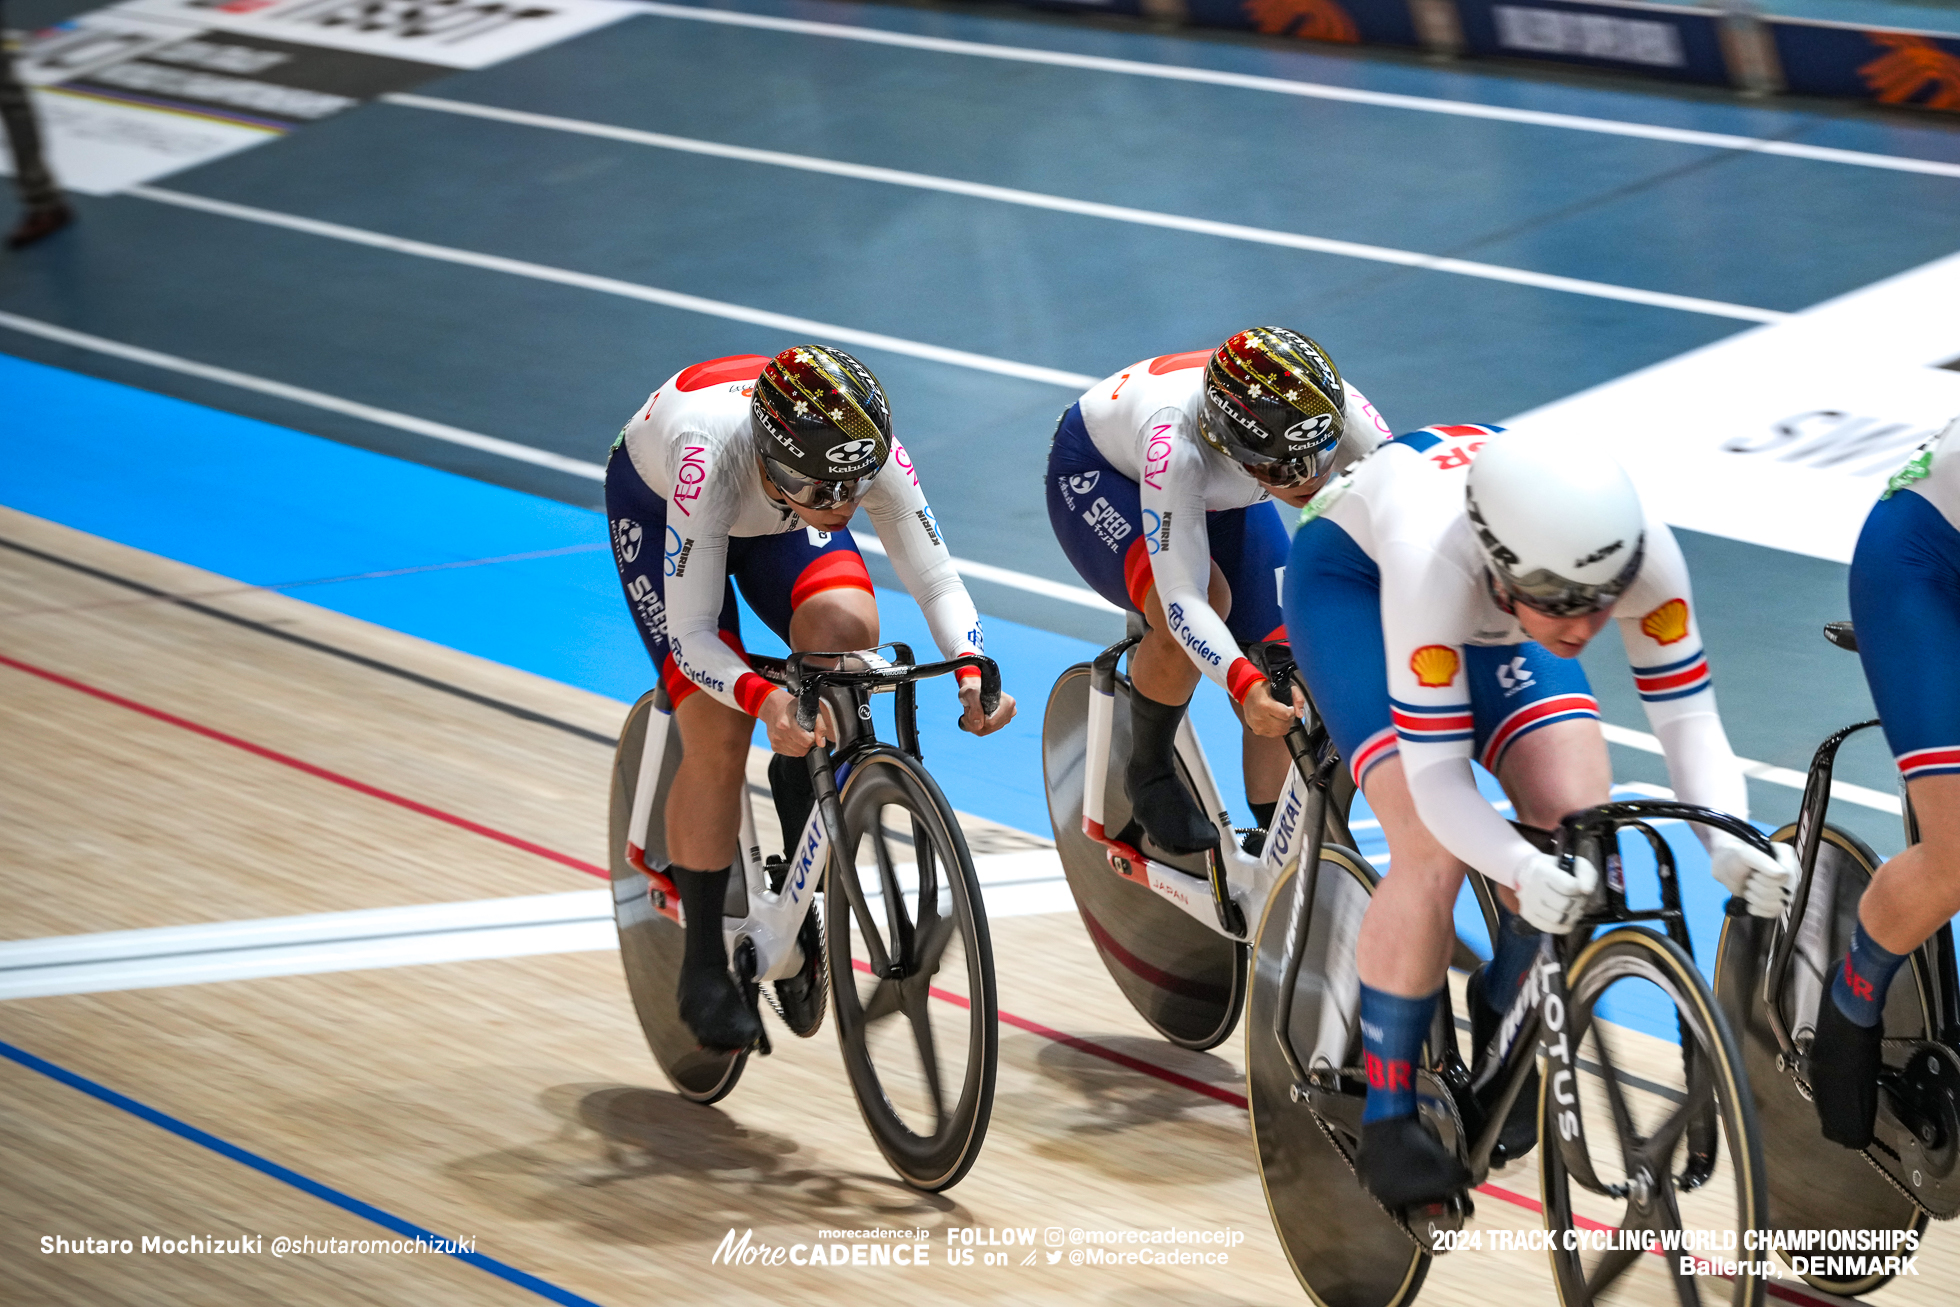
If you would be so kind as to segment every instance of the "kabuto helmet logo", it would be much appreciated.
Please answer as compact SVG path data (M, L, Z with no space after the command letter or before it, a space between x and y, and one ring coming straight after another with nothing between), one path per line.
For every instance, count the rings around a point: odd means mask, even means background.
M876 451L876 443L870 440L860 438L834 446L825 451L825 456L831 463L841 465L854 465L872 456Z
M1327 436L1333 425L1333 414L1321 413L1307 417L1286 430L1284 436L1289 445L1302 446L1308 451L1316 449L1327 443Z

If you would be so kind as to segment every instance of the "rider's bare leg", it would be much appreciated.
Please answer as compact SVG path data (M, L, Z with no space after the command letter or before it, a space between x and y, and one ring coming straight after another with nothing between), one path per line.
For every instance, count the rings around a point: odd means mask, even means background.
M1258 736L1242 725L1242 759L1247 799L1259 816L1261 805L1270 805L1276 802L1294 763L1284 737ZM1263 819L1257 823L1263 828L1270 823ZM1235 711L1243 718L1242 712L1234 705Z
M761 1031L728 972L720 912L736 851L743 791L754 718L699 691L685 697L674 711L684 753L670 790L665 818L669 858L687 925L679 997L682 1018L707 1047L733 1049L747 1046ZM791 615L792 646L821 649L860 649L876 643L877 619L874 597L861 590L838 587L809 596Z
M1907 954L1960 912L1960 774L1938 774L1910 781L1907 786L1919 828L1920 841L1883 863L1872 879L1860 903L1859 919L1876 943L1894 954Z
M1175 705L1188 702L1201 676L1197 666L1170 631L1154 582L1145 593L1143 609L1149 627L1131 656L1130 675L1132 687L1158 703ZM1221 618L1229 616L1232 600L1230 587L1215 560L1211 565L1208 587L1210 604Z
M836 587L810 596L792 612L791 645L798 650L859 650L877 645L879 636L878 616L874 596L858 588ZM789 859L792 843L798 839L814 804L814 791L804 759L773 754L769 769L770 786L782 832L784 859Z
M1506 752L1497 773L1519 823L1552 830L1567 813L1606 803L1610 796L1611 768L1599 722L1590 719L1555 722L1517 738ZM1491 962L1472 975L1467 1005L1472 1028L1473 1063L1492 1042L1504 1014L1520 990L1537 954L1541 935L1516 915L1517 897L1509 887L1493 885L1501 906ZM1536 1142L1536 1080L1530 1080L1515 1101L1501 1137L1509 1157L1521 1156Z
M1357 969L1362 984L1393 994L1410 997L1433 994L1441 987L1455 942L1453 906L1466 867L1433 836L1417 815L1398 754L1373 767L1365 780L1364 795L1390 846L1390 869L1373 895L1360 928L1357 951Z
M1175 772L1175 737L1201 673L1171 633L1154 583L1145 593L1143 608L1148 627L1131 660L1131 754L1124 781L1137 819L1158 846L1175 853L1194 852L1210 846L1219 835ZM1229 613L1232 596L1222 573L1214 561L1210 574L1210 602L1221 617Z
M1550 831L1567 814L1608 802L1611 788L1611 766L1600 724L1591 718L1551 723L1519 737L1508 748L1496 775L1513 805L1515 819L1526 825ZM1536 933L1513 915L1505 916L1501 938L1492 941L1495 955L1480 987L1482 998L1497 1011L1505 1008L1524 977L1537 946ZM1516 914L1517 898L1513 889L1493 885L1507 914Z
M1439 1200L1466 1187L1470 1177L1460 1162L1416 1117L1415 1075L1454 942L1453 904L1466 867L1436 840L1417 815L1399 756L1393 756L1370 770L1363 791L1390 844L1390 869L1374 892L1361 924L1356 955L1362 987L1360 1017L1370 1087L1357 1166L1364 1184L1383 1204L1398 1208Z

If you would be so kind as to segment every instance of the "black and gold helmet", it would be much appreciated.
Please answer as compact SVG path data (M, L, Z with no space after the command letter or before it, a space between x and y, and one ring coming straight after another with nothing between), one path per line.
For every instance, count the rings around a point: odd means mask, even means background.
M880 382L861 362L839 348L804 344L781 352L764 367L753 388L751 411L759 449L771 479L793 501L808 507L825 507L857 499L883 465L893 446L889 404Z
M1337 368L1322 348L1310 338L1286 328L1266 326L1247 329L1231 337L1214 352L1205 369L1205 399L1199 425L1204 440L1269 485L1288 486L1326 474L1344 429L1345 389Z

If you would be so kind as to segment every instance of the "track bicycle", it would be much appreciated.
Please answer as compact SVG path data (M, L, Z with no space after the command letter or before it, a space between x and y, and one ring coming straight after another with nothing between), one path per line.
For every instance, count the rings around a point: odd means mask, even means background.
M1043 766L1057 850L1080 915L1110 976L1141 1016L1170 1042L1196 1051L1214 1047L1232 1033L1245 1001L1250 922L1257 921L1269 890L1300 844L1305 797L1299 776L1289 773L1261 853L1249 856L1232 837L1231 816L1188 714L1176 737L1176 760L1182 778L1221 834L1216 846L1199 854L1173 855L1147 845L1121 781L1130 749L1128 698L1133 691L1118 662L1142 637L1134 618L1130 634L1089 661L1065 669L1049 695L1043 727ZM1283 641L1248 646L1246 652L1262 670L1272 661L1283 676L1292 663ZM1339 843L1353 843L1342 824Z
M1731 911L1725 922L1716 969L1716 991L1743 1043L1763 1125L1769 1172L1770 1226L1776 1230L1924 1231L1930 1219L1948 1220L1960 1213L1960 980L1950 922L1914 950L1892 985L1884 1011L1883 1065L1873 1145L1858 1153L1824 1140L1809 1089L1809 1058L1817 1011L1828 995L1833 969L1848 951L1860 900L1881 860L1859 837L1827 822L1836 754L1849 737L1880 724L1875 718L1843 728L1824 739L1813 756L1797 820L1771 837L1797 851L1802 874L1785 917L1767 922ZM1892 1278L1884 1273L1840 1278L1812 1272L1803 1277L1816 1288L1847 1296L1869 1293ZM1824 629L1832 643L1855 652L1857 638L1849 622L1838 622ZM1917 842L1917 827L1909 797L1902 794L1906 841Z
M988 1128L998 1061L997 994L984 904L968 847L954 812L921 760L915 683L971 667L981 673L981 707L991 713L1001 697L997 664L978 654L918 665L904 643L848 654L795 653L785 660L750 656L754 671L796 695L798 725L811 730L826 703L838 737L805 757L816 800L784 856L762 855L747 785L742 796L739 848L742 875L732 876L722 922L731 969L753 1007L764 997L793 1034L811 1037L822 1023L827 989L850 1084L876 1145L905 1183L930 1192L951 1187L973 1166ZM622 963L647 1044L677 1092L697 1103L714 1103L732 1091L751 1052L770 1053L767 1031L751 1050L707 1051L679 1018L676 989L684 948L680 900L666 871L664 811L683 745L663 689L655 687L629 712L615 756L610 814L610 864ZM871 713L871 695L893 695L896 744L878 740Z
M1537 1122L1544 1218L1555 1285L1565 1307L1594 1302L1630 1274L1658 1275L1684 1305L1719 1300L1751 1307L1763 1302L1764 1278L1745 1270L1709 1297L1696 1265L1648 1249L1699 1231L1740 1251L1767 1216L1761 1147L1740 1048L1692 957L1673 856L1653 822L1675 819L1711 825L1767 850L1767 840L1744 821L1674 801L1608 803L1567 817L1555 833L1520 830L1565 862L1584 855L1603 873L1594 901L1571 934L1542 937L1535 962L1488 1044L1466 1065L1458 1052L1449 991L1440 996L1417 1082L1419 1110L1479 1184L1508 1157L1501 1139L1512 1107L1539 1071ZM1463 1223L1474 1211L1469 1193L1418 1210L1386 1211L1362 1189L1353 1171L1367 1089L1359 1026L1354 943L1378 875L1364 858L1335 839L1352 789L1341 759L1318 723L1289 735L1304 807L1301 838L1269 895L1255 936L1246 1057L1249 1104L1261 1177L1276 1231L1298 1279L1321 1307L1398 1307L1413 1300L1435 1254L1465 1244ZM1622 832L1640 841L1655 862L1660 906L1631 907L1620 852ZM1672 1025L1672 1039L1606 1021L1643 1000ZM1488 924L1498 920L1492 887L1474 872L1470 880ZM1592 1232L1610 1233L1614 1247L1567 1244Z

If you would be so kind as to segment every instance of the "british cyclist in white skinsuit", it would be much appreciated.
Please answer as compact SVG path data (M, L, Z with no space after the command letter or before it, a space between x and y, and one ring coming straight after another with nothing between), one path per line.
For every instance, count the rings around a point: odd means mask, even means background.
M1216 349L1146 359L1096 385L1063 415L1052 444L1046 485L1051 521L1066 554L1085 580L1108 601L1145 616L1149 627L1131 660L1132 747L1125 782L1137 820L1156 846L1176 854L1209 848L1219 835L1175 773L1174 736L1201 674L1215 680L1233 699L1246 726L1243 759L1248 800L1259 828L1266 828L1291 760L1280 738L1295 720L1295 706L1275 700L1239 646L1280 636L1279 582L1288 543L1274 500L1299 507L1338 469L1375 447L1389 432L1364 396L1343 378L1316 342L1284 328L1262 327L1238 333Z
M793 697L750 670L742 651L734 588L793 650L858 650L878 644L878 616L872 585L846 524L862 504L945 657L983 652L978 614L955 571L906 450L892 436L889 406L876 377L847 353L821 346L798 346L774 357L736 356L695 365L664 382L622 431L607 465L606 494L615 558L625 595L674 711L684 750L664 814L667 848L687 927L679 996L681 1017L707 1048L736 1049L752 1043L761 1030L729 972L721 929L722 907L738 835L741 792L754 720L762 719L775 753L770 776L787 833L800 828L810 802L807 771L795 764L829 728L807 733L796 724ZM962 672L963 726L979 735L997 730L1015 715L1012 697L1005 695L991 717L980 712L978 672Z
M1612 778L1596 707L1577 655L1616 616L1643 704L1680 800L1747 817L1747 788L1718 716L1681 551L1665 524L1649 516L1618 464L1581 446L1467 425L1432 427L1394 439L1314 499L1290 556L1285 605L1293 650L1321 712L1390 843L1391 868L1370 903L1359 934L1360 1014L1370 1086L1357 1165L1365 1185L1388 1207L1420 1206L1460 1190L1469 1176L1417 1118L1413 1074L1452 949L1452 906L1467 864L1488 876L1532 928L1562 933L1574 925L1597 883L1597 870L1583 860L1569 873L1518 834L1477 791L1472 758L1498 776L1522 824L1548 829L1569 812L1607 802ZM1725 833L1699 830L1718 879L1761 917L1780 914L1795 876L1794 856L1767 857ZM1471 1014L1480 1052L1526 974L1537 941L1507 922L1491 964L1472 980ZM1504 1133L1512 1156L1530 1147L1530 1117L1515 1111Z

